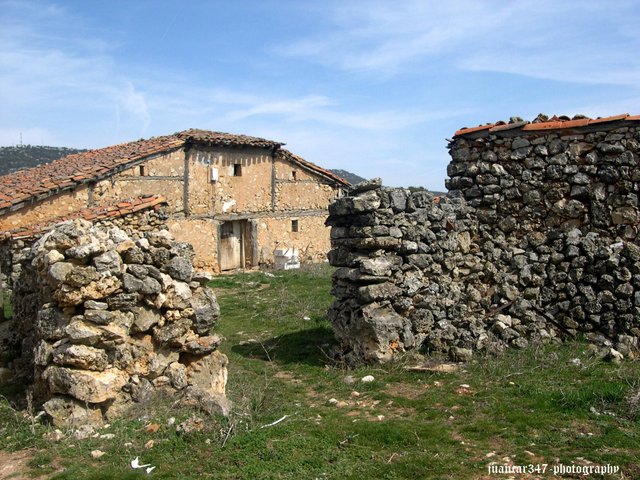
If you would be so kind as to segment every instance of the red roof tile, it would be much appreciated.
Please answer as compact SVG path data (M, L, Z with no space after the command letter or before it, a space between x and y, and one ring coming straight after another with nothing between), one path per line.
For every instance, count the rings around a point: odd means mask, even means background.
M489 129L493 132L513 128L520 128L524 131L554 130L584 127L588 125L620 121L636 121L640 120L640 115L630 116L626 113L621 115L592 119L582 116L577 116L572 119L566 116L555 116L548 118L541 115L532 123L528 123L519 122L515 124L512 123L508 124L501 122L469 128L464 128L455 132L454 137L467 135L468 134Z
M39 235L49 230L54 226L62 222L73 219L82 218L86 220L93 221L122 216L132 213L131 209L124 209L120 210L114 205L104 205L84 209L51 219L45 222L5 231L0 231L0 241L4 241L10 238L15 240L20 239L28 239ZM130 201L131 203L138 202L138 205L132 210L137 211L153 208L166 203L166 198L160 195L152 195L154 196L141 197Z
M468 134L474 132L485 130L489 129L495 126L495 124L485 124L487 125L483 125L475 127L464 127L461 129L455 132L454 136L458 136Z
M608 122L613 121L623 120L629 117L629 114L621 114L621 115L606 117L600 117L596 119L591 120L590 123L593 124Z

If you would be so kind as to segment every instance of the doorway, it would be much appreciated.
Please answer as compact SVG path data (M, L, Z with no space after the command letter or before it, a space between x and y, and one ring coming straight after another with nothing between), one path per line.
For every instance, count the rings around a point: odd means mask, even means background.
M253 263L253 245L252 238L253 229L251 224L246 220L234 220L222 222L219 228L219 265L221 271L226 271L244 268L251 268Z

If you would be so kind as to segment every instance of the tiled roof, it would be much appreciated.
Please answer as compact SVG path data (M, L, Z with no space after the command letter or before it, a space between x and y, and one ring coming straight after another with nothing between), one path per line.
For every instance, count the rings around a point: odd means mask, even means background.
M536 131L555 130L577 128L597 124L602 124L612 122L636 122L640 121L640 115L630 116L629 114L625 114L607 117L599 117L595 120L582 115L577 115L572 118L565 116L554 116L550 118L540 113L537 118L530 122L519 119L513 119L508 123L503 121L469 128L465 127L455 132L454 137L463 136L482 131L497 132L505 130L518 129L522 131Z
M25 201L36 201L91 181L95 181L114 174L149 156L177 149L189 144L202 144L214 146L239 147L248 147L277 149L284 144L261 138L195 129L191 129L170 135L150 138L66 156L53 162L28 169L19 170L0 177L0 216L12 209L20 209Z
M284 159L300 165L314 172L329 178L329 179L339 183L346 187L351 187L351 184L345 179L328 170L326 170L296 155L285 149L281 149L277 152L279 156Z
M0 242L9 239L17 240L20 239L30 239L40 235L60 223L69 220L80 218L90 221L97 221L109 218L120 217L151 208L158 208L159 205L166 204L165 197L158 195L152 195L150 196L140 197L125 201L121 201L116 204L105 206L98 206L86 208L69 214L51 219L45 222L5 231L0 231Z

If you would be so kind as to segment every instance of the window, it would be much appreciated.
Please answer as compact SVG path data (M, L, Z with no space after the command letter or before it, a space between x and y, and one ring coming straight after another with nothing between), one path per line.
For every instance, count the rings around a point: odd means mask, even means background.
M291 177L293 181L296 181L297 179L297 171L295 170L293 170L291 174Z
M292 219L291 224L291 231L294 232L298 232L299 230L299 223L298 219Z
M139 176L147 176L147 170L145 165L140 165L139 168Z
M242 165L240 164L234 164L233 169L233 176L242 176Z

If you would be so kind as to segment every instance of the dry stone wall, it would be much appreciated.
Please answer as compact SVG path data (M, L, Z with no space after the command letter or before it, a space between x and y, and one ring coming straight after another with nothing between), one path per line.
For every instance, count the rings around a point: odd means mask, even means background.
M532 133L522 130L523 122L514 122L502 131L493 133L485 131L456 137L449 145L452 160L449 164L447 186L451 194L463 196L472 207L476 208L479 221L507 234L518 237L533 231L547 231L553 228L578 228L586 232L597 232L606 237L636 241L640 214L638 207L638 195L640 188L640 127L630 126L627 122L607 124L606 129L596 125L581 129Z
M631 355L637 354L640 334L640 251L638 234L640 177L638 170L640 128L611 125L605 130L568 131L524 134L519 124L498 133L481 132L455 138L450 145L452 161L449 166L448 197L436 198L426 192L382 188L378 180L357 185L350 196L334 201L327 224L332 227L330 261L337 268L333 281L334 303L329 312L344 357L352 362L388 360L400 351L416 348L445 353L457 360L468 360L476 350L499 351L508 346L522 348L531 344L581 335L599 346Z
M19 281L14 284L13 298L14 316L21 343L22 358L14 361L13 367L33 382L34 399L52 417L54 424L66 426L98 422L118 415L135 403L146 402L157 393L179 396L184 402L196 404L208 411L225 413L228 407L225 396L227 358L217 350L222 338L210 332L219 318L219 309L214 292L205 285L211 276L194 271L192 261L194 253L191 245L175 241L166 230L150 230L145 234L131 236L117 226L98 226L82 220L74 220L57 226L38 240L26 253Z

